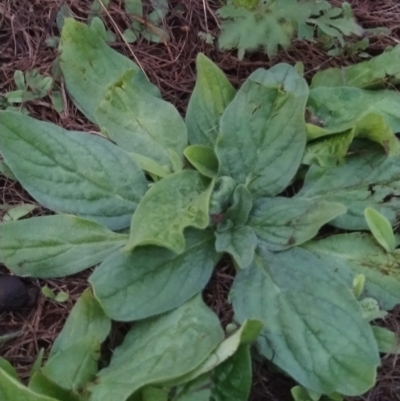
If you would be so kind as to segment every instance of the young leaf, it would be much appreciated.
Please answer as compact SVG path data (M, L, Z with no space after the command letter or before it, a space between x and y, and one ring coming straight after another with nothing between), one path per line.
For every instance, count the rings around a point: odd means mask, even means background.
M159 90L149 82L139 67L128 58L112 49L107 45L102 37L98 35L94 29L71 19L66 19L61 35L60 49L60 65L66 86L71 98L79 109L91 121L96 122L94 114L110 85L118 81L126 72L131 70L134 72L133 81L143 89L156 96L160 96Z
M63 303L67 301L69 298L69 294L63 291L61 291L55 296L54 300L59 303Z
M400 262L400 258L398 254L385 252L382 248L375 240L371 234L357 232L353 233L335 235L316 241L311 241L303 245L304 248L311 252L319 258L321 264L327 267L338 279L343 281L351 289L355 275L362 274L366 277L363 295L369 297L376 299L385 310L391 310L396 304L400 303L400 273L398 266Z
M113 229L126 228L137 205L147 189L147 182L143 173L127 153L103 138L93 135L65 130L55 125L12 112L0 111L0 152L17 178L28 192L39 202L46 207L57 212L75 214L92 219Z
M48 397L44 395L39 394L26 387L16 379L10 375L4 370L0 366L0 399L6 401L60 401L55 398Z
M72 309L68 318L61 332L58 336L51 349L50 358L59 352L67 349L73 344L86 339L96 340L97 343L101 344L107 337L111 328L111 321L105 314L100 304L93 295L90 290L86 289L82 294Z
M131 251L136 247L142 245L155 245L168 248L177 253L183 252L185 247L183 232L187 226L205 229L209 222L208 210L211 192L213 187L212 183L198 172L190 170L186 170L168 176L152 186L143 198L132 218L130 239L124 250Z
M376 326L372 326L373 332L378 345L379 352L387 354L400 354L400 345L398 336L392 331L385 328Z
M127 335L122 345L115 350L109 367L102 370L98 376L97 383L92 388L91 401L107 401L114 399L125 401L137 391L147 385L166 382L182 376L194 370L204 361L223 339L223 332L217 317L203 302L200 296L196 296L174 311L136 324Z
M278 64L267 71L260 69L250 75L222 116L220 138L216 145L216 151L220 164L219 175L225 175L230 176L239 183L245 184L254 196L272 196L278 194L288 185L298 169L304 151L306 139L304 116L305 112L305 104L308 94L308 88L304 79L298 75L293 67L283 64Z
M16 86L18 90L24 90L26 89L25 78L23 72L19 70L16 70L14 73L14 79Z
M128 28L123 32L123 36L124 40L128 43L132 43L136 42L137 38L137 36L135 32L132 29Z
M355 298L359 299L364 290L366 279L365 275L361 274L359 274L354 278L353 283L353 291Z
M186 247L182 254L177 255L169 250L153 246L139 247L128 255L122 252L115 253L105 260L96 270L89 280L97 297L108 316L119 321L135 321L163 313L178 307L198 293L205 287L209 280L219 257L214 248L214 237L208 232L193 230L188 230L185 235Z
M184 152L185 156L194 167L202 174L207 177L211 178L215 178L217 175L219 167L219 163L217 158L213 149L203 145L193 145L186 148Z
M369 60L356 64L340 68L330 68L316 73L313 77L311 87L314 88L319 86L328 87L332 87L349 86L361 88L369 88L384 87L386 84L395 85L400 82L400 44L393 48L393 49L386 51L380 55Z
M340 215L346 212L346 208L339 203L317 201L301 198L290 198L277 197L273 198L261 198L255 201L248 223L252 228L260 241L266 248L272 251L281 251L301 244L313 238L318 232L321 227Z
M128 239L127 235L114 233L95 222L68 215L38 217L9 223L0 224L0 262L5 264L13 273L23 276L31 276L43 278L52 277L60 277L73 274L97 264L110 254L125 244Z
M64 110L64 102L63 97L61 91L57 90L53 90L51 94L51 98L52 104L54 108L58 113L62 113Z
M250 317L262 320L265 325L259 340L260 352L302 385L314 391L327 394L338 392L348 395L362 394L374 385L376 376L376 369L380 362L377 346L370 325L363 319L360 306L347 287L334 277L314 255L300 248L293 248L285 252L271 253L259 247L259 257L250 268L240 271L236 277L231 294L235 315L240 322Z
M148 93L132 82L132 70L117 82L109 87L95 114L96 121L112 140L127 152L133 152L153 160L161 166L168 167L172 172L173 166L170 155L171 151L175 152L182 160L184 150L187 145L187 134L185 125L178 112L173 105L161 99L156 98Z
M250 345L256 341L262 330L264 324L259 320L251 319L245 321L239 329L219 344L217 348L213 351L205 361L194 370L186 375L167 383L169 385L178 385L199 378L207 373L211 372L216 368L234 356L242 345Z
M366 208L364 213L369 228L374 237L379 244L388 252L394 252L396 246L396 242L391 223L387 219L387 218L375 210L371 208Z
M142 0L125 0L125 11L129 14L134 14L140 17L144 15L143 14Z
M377 300L372 298L363 298L360 302L363 311L363 315L364 319L370 322L377 319L381 319L385 318L388 314L389 313L381 309Z
M186 116L186 125L188 130L189 142L193 144L205 145L214 148L219 131L220 119L227 106L235 96L235 90L228 80L223 72L209 59L201 53L196 58L197 76L196 84L188 105Z
M360 148L354 150L353 154L347 157L346 164L340 167L326 168L311 166L306 176L303 187L295 197L342 203L347 209L347 213L337 217L330 223L337 227L348 230L364 230L368 228L364 215L364 210L368 207L372 207L387 218L393 225L396 221L396 214L400 207L398 180L400 169L399 157L389 157L376 150L372 151L365 145L361 143Z
M244 269L248 267L252 261L257 244L257 237L252 227L248 226L242 226L240 227L233 227L218 233L217 231L216 236L215 249L219 252L224 253L222 252L230 253L239 269Z
M9 222L16 221L27 215L37 208L37 205L29 204L22 204L20 205L14 206L7 209L7 212L3 215L2 220L4 223Z

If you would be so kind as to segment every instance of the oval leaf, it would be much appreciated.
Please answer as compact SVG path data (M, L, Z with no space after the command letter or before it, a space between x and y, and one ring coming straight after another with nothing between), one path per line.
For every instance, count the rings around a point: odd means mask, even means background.
M166 247L177 253L183 252L185 245L183 233L184 229L189 226L205 229L209 223L208 208L212 187L209 180L196 171L187 170L170 175L153 185L143 198L132 218L130 239L125 249L129 251L140 245L154 245Z
M196 296L176 310L160 316L137 323L126 336L124 342L115 350L109 367L101 371L97 380L97 384L93 386L90 401L107 401L114 399L125 401L133 394L141 388L147 385L166 382L184 375L193 370L204 361L223 339L223 332L217 317L203 302L200 296Z
M398 178L400 174L400 157L388 157L380 152L370 150L364 142L359 149L354 149L354 153L346 158L346 164L340 167L324 168L312 165L306 176L303 187L295 198L306 198L341 203L347 208L347 213L339 216L330 223L335 226L347 230L363 230L368 228L364 215L364 210L368 207L372 207L387 218L393 225L397 220L397 213L400 208L400 190L398 186Z
M310 251L320 259L320 263L328 268L336 277L344 282L348 288L352 288L354 278L359 274L363 274L366 278L365 282L363 295L378 300L379 304L386 310L391 310L396 304L400 303L400 255L393 253L387 253L382 248L375 240L372 235L357 232L353 233L335 235L316 241L310 241L302 246Z
M254 202L254 206L251 212L248 224L252 227L260 242L268 249L272 251L281 251L301 244L311 239L316 236L320 228L327 223L338 216L346 212L346 208L342 205L338 203L319 201L297 198L289 198L278 197L274 198L261 198Z
M62 29L60 45L60 65L68 92L78 109L92 122L96 123L95 112L100 102L103 98L110 85L118 81L127 71L132 70L134 74L132 78L134 82L146 91L156 96L160 96L157 88L149 82L139 67L128 58L109 47L102 36L98 34L94 25L90 27L73 19L67 18Z
M388 252L394 252L396 246L396 242L392 227L389 221L385 217L375 210L371 208L366 208L364 213L368 225L374 237L381 246Z
M220 137L216 145L216 151L220 164L219 175L230 176L239 183L246 184L251 193L257 196L273 196L282 191L290 182L299 168L305 147L306 137L304 116L308 90L306 81L299 75L293 67L285 64L279 64L267 71L260 69L251 74L227 108L222 116Z
M105 139L90 134L68 131L47 122L42 122L18 113L3 111L0 115L0 152L17 178L28 192L39 202L46 207L57 212L75 214L92 219L113 229L126 228L137 205L147 189L147 182L143 173L129 155Z
M189 143L203 145L213 148L219 133L219 129L220 119L225 109L235 96L235 90L219 67L201 53L196 58L197 76L196 84L188 105L186 116L186 124L188 131Z
M191 230L185 234L186 244L185 250L179 255L169 250L153 246L149 246L137 248L130 254L119 252L110 255L95 271L89 280L94 289L95 294L106 312L112 319L120 321L135 321L166 312L180 306L203 289L208 282L219 257L214 248L214 236L208 232Z
M82 294L72 309L64 326L54 343L51 350L50 357L68 348L74 343L87 339L91 339L96 340L99 344L103 342L109 334L111 327L111 321L105 314L101 306L88 288Z
M202 174L207 177L211 178L215 178L218 172L219 164L218 160L213 149L206 146L200 145L193 145L185 148L184 154L191 164Z
M265 325L259 340L260 351L303 386L317 392L328 394L338 392L348 395L362 394L374 385L376 376L376 369L380 362L377 346L370 325L363 319L360 305L345 285L335 279L319 260L309 252L299 248L277 253L271 253L261 248L259 257L251 267L238 273L233 286L231 295L236 318L240 321L250 318L261 319Z
M38 217L9 223L0 224L0 261L6 265L12 272L21 276L31 276L43 278L52 277L61 277L73 274L95 265L126 243L128 239L128 235L116 234L95 222L68 215Z
M161 166L167 167L173 172L173 163L169 152L174 151L183 160L183 152L187 144L186 125L173 105L161 99L156 98L132 82L132 73L131 71L114 84L109 87L96 112L96 120L99 125L115 143L126 151L151 159Z

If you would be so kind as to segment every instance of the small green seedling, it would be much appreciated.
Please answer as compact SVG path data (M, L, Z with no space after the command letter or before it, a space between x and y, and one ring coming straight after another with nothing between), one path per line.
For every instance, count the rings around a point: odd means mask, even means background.
M142 0L125 0L125 9L131 20L131 26L123 32L124 40L128 43L135 43L140 35L147 40L154 43L164 42L169 40L169 35L165 30L160 27L162 23L169 11L168 1L164 0L152 0L151 3L153 11L146 15L144 14Z
M29 101L41 99L49 93L53 85L53 80L51 77L47 77L39 73L37 69L24 73L17 69L14 74L14 80L17 89L7 93L0 98L0 109L15 111L19 111L27 114L27 111L24 107L24 103Z
M387 218L375 210L371 208L366 208L364 214L369 228L373 235L377 241L386 251L391 253L395 251L396 246L396 242L391 223L389 221Z
M69 298L69 294L63 291L58 292L57 294L47 286L43 286L45 287L42 287L42 293L46 298L56 301L54 302L62 303L66 302Z

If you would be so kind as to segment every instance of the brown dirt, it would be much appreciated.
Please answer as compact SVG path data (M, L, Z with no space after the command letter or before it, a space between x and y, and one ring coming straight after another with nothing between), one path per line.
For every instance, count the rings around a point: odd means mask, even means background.
M216 36L218 27L215 11L218 7L218 0L170 0L171 11L164 24L172 39L167 43L155 45L142 40L132 45L125 44L118 33L127 27L128 21L121 6L122 0L112 0L108 14L102 14L110 30L117 34L117 39L113 46L128 57L136 57L152 82L160 87L164 98L177 106L183 113L195 82L195 68L194 63L197 53L201 51L214 60L224 71L235 86L239 86L251 72L260 67L267 68L279 62L294 63L301 60L305 66L305 77L310 78L315 71L325 67L346 65L355 62L355 58L330 58L314 44L297 42L290 51L282 51L272 59L260 53L248 55L240 62L233 53L219 52L212 46L205 44L198 36L199 31L208 32ZM86 20L91 0L2 0L0 4L0 94L13 90L13 74L16 69L27 71L37 67L42 74L51 74L52 63L56 56L56 51L44 44L47 37L58 34L55 18L59 7L64 3L68 4L77 19ZM87 285L88 271L75 276L56 280L37 281L38 285L46 284L56 291L64 290L70 294L69 300L62 305L41 297L35 310L0 315L0 334L24 330L22 336L6 344L0 351L17 369L23 378L27 378L29 370L40 347L48 350L60 330L73 304ZM397 0L352 0L351 4L360 23L367 28L382 26L392 29L390 36L371 40L370 54L379 54L386 46L400 43L400 5ZM255 362L252 401L282 401L291 399L289 393L292 382L284 376L276 373L267 363ZM68 100L65 111L59 114L54 110L48 97L25 105L31 115L42 120L51 121L69 129L95 132L97 128L87 121ZM233 278L233 271L228 262L221 262L205 292L205 299L220 317L224 325L231 321L232 313L227 297ZM383 359L376 387L358 400L373 401L400 401L400 384L399 363L396 357L388 356ZM0 176L0 202L15 204L32 200L18 184ZM383 324L400 333L400 309L396 309ZM331 0L336 4L341 4L340 0ZM38 213L47 213L41 208Z

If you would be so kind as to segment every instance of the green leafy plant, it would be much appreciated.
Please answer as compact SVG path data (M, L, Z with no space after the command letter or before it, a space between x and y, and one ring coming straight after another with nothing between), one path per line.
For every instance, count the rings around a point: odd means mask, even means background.
M22 71L16 70L14 74L14 80L17 89L6 93L0 97L0 109L15 111L19 111L27 114L27 111L24 107L24 103L29 101L41 99L49 94L53 86L53 81L52 77L46 77L39 73L37 69L33 69L32 71L28 71L24 74Z
M148 15L144 15L142 0L125 0L125 9L131 20L131 27L126 29L123 33L124 39L129 43L134 43L140 35L151 42L157 43L164 42L169 39L169 35L161 26L164 19L169 11L168 1L164 0L151 0L151 4L153 9Z
M89 280L93 293L88 289L75 306L44 367L37 369L28 388L19 383L10 367L0 368L0 394L6 401L20 398L37 401L215 400L247 400L251 384L250 344L256 342L258 352L295 379L304 390L298 396L352 396L364 393L374 385L381 352L399 352L395 333L370 324L400 302L399 252L386 251L371 233L363 212L371 207L395 225L399 206L397 182L400 171L398 143L394 134L400 122L400 94L394 91L338 86L309 88L298 67L283 64L253 72L237 92L216 65L200 53L197 59L197 80L184 121L172 105L162 100L159 90L149 82L138 66L108 46L96 28L67 19L62 30L59 61L68 93L81 112L101 129L102 137L68 130L9 111L0 112L0 151L7 166L32 197L56 214L0 224L0 261L16 274L45 278L71 275L98 264ZM200 295L222 255L229 255L237 271L230 294L236 322L224 333L215 314L203 302ZM110 331L110 319L135 323L109 360L101 360L100 346ZM318 237L318 231L327 224L347 231ZM322 150L314 160L305 157L317 140ZM333 138L340 139L350 132L340 151L330 143ZM373 132L366 130L367 121L378 121ZM384 65L397 77L399 66ZM297 180L300 169L306 169L304 182Z
M279 46L287 50L290 46L292 41L295 37L311 41L316 37L327 51L334 55L339 54L339 49L345 47L345 37L352 35L359 36L363 35L363 30L355 21L350 5L344 1L341 7L333 7L328 1L322 0L228 0L226 5L219 9L217 13L222 20L221 27L221 33L218 39L219 48L227 50L238 49L239 60L243 58L246 51L252 51L262 48L271 57L277 53Z

